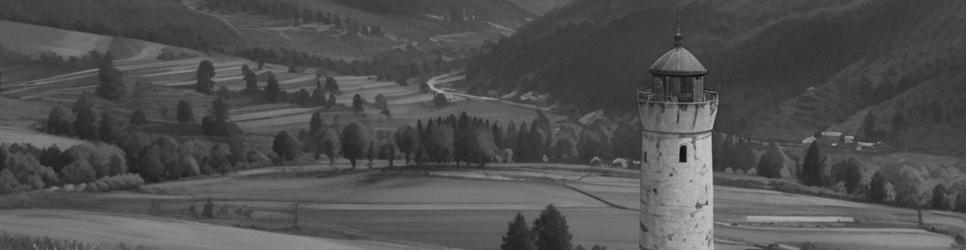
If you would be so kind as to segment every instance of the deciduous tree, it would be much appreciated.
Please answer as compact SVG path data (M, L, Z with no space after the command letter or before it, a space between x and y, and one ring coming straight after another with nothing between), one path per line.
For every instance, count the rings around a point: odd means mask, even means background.
M885 201L886 194L885 188L886 182L885 178L881 172L876 171L873 175L870 181L869 186L869 191L867 197L870 201L875 202L881 202Z
M331 128L326 130L322 133L321 142L321 148L322 154L324 154L328 157L330 161L330 165L334 165L335 161L341 153L340 151L342 147L341 145L340 136L336 130Z
M343 156L349 160L353 168L356 168L356 160L363 158L371 146L371 133L368 128L356 122L354 122L344 127L341 138L341 151Z
M932 199L931 203L933 208L939 210L945 210L949 209L949 205L947 195L947 191L945 187L942 183L938 183L933 189L932 195Z
M411 126L406 125L397 129L394 135L396 144L400 152L404 153L404 162L408 165L412 155L419 146L419 138L418 131Z
M177 121L180 123L195 123L195 118L191 104L186 101L187 100L183 100L178 103L177 108Z
M781 178L781 171L784 165L784 158L780 150L775 143L771 143L767 152L763 155L759 161L757 169L758 174L763 177L770 178Z
M117 100L123 95L126 88L122 79L122 72L114 67L113 62L109 54L100 64L98 71L98 77L99 83L95 91L101 97L108 100Z
M361 95L357 94L353 96L352 105L353 111L357 114L362 114L364 111L364 101Z
M278 98L281 93L281 91L279 83L272 72L268 72L268 76L267 85L265 89L265 93L266 99L270 102L274 103L278 101Z
M148 123L145 113L140 109L139 109L132 113L132 114L129 120L129 123L134 126L142 126Z
M212 62L208 60L204 60L200 62L198 67L196 71L196 83L195 87L196 91L206 94L211 94L214 86L214 83L212 79L216 74L215 69Z
M291 161L299 157L301 150L298 142L285 131L280 131L276 136L273 142L272 150L284 161Z
M340 88L337 82L332 76L326 78L325 87L325 89L331 93L337 92L341 89Z

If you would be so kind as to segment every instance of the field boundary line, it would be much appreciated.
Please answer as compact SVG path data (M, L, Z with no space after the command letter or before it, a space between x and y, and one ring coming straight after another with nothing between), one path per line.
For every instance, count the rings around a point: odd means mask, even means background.
M565 187L582 194L592 198L601 202L613 208L624 210L633 211L638 211L638 209L633 209L620 205L613 203L588 192L584 191L572 186L562 182L557 182L559 183Z

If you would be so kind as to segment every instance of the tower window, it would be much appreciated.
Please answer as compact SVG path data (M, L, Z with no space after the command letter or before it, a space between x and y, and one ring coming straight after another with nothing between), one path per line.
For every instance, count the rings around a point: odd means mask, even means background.
M686 163L688 154L687 151L687 146L682 146L680 147L679 156L679 162L684 163Z

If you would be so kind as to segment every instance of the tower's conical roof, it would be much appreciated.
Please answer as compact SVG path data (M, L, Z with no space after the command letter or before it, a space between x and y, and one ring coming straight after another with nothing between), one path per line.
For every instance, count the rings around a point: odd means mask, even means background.
M683 38L679 32L675 37L675 43L674 47L656 60L649 69L650 73L657 75L680 76L696 76L706 74L708 71L695 56L682 46L682 42Z

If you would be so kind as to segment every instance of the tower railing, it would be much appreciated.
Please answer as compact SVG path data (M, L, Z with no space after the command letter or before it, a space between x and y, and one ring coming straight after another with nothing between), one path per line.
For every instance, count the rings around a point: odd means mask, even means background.
M716 102L718 101L718 91L706 90L704 92L705 96L704 101L679 101L659 100L655 97L656 95L649 89L644 90L639 90L638 93L639 103L650 103L673 104L704 104Z

